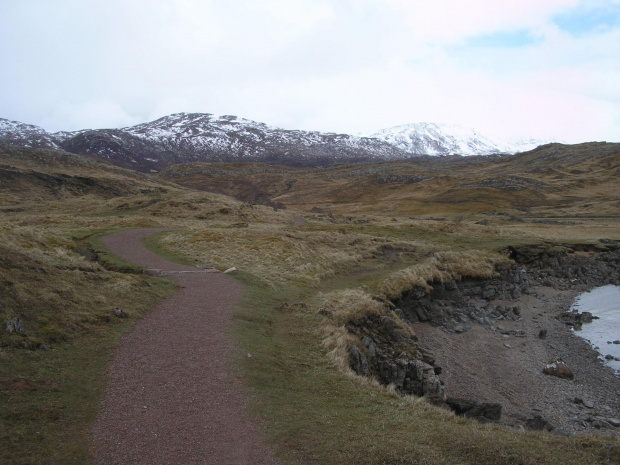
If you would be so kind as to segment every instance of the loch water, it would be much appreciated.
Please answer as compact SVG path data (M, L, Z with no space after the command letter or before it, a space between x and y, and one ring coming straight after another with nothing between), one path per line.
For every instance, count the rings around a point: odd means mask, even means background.
M583 324L581 330L575 331L575 334L587 340L599 353L603 362L614 369L616 373L620 375L620 344L614 344L613 341L620 341L620 286L608 285L584 293L578 296L571 307L571 311L576 310L580 312L589 312L596 317L592 322ZM605 360L606 355L610 355L619 360Z

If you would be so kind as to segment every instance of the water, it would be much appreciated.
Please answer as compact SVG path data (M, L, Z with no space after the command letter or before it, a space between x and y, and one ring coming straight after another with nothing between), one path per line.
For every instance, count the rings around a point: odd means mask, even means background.
M620 286L607 285L582 294L576 298L571 308L580 312L587 311L600 318L590 323L583 324L581 331L577 331L574 333L589 341L603 357L609 354L620 359L620 344L607 344L620 339ZM620 361L614 360L604 360L605 364L613 368L617 374L620 374Z

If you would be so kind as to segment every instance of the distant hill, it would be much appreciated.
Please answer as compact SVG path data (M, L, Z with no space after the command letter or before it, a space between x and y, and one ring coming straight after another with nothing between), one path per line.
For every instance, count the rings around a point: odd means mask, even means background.
M0 144L15 145L30 147L61 148L72 153L94 156L116 165L144 172L155 172L174 164L194 162L256 162L294 166L319 166L345 162L378 161L409 158L410 154L384 141L377 139L340 134L281 129L234 116L216 116L209 114L195 114L178 113L150 122L127 128L50 133L36 126L0 119Z
M100 198L109 199L128 195L160 190L165 184L144 173L123 169L91 158L69 153L58 149L18 147L20 146L0 146L0 192L5 202L11 203L18 200L41 201L64 199L89 195Z
M318 169L250 164L192 164L172 166L159 173L162 178L188 187L230 195L242 200L310 211L318 209L345 214L369 213L420 216L439 216L446 214L511 213L501 218L517 217L561 217L574 218L598 216L616 218L619 214L620 196L618 192L618 179L620 175L620 144L599 142L573 145L548 144L531 151L510 156L420 157L409 160L359 165L350 164Z
M177 113L146 123L119 129L104 129L49 133L41 127L0 118L0 145L14 145L26 147L62 149L72 153L97 157L115 165L144 172L157 172L171 165L196 162L212 163L217 162L249 162L306 167L325 166L338 163L403 160L423 155L476 155L509 154L530 150L546 141L536 140L499 142L472 129L432 123L417 123L385 129L365 137L341 134L282 129L231 115L217 116L207 113Z
M506 141L500 141L481 134L475 130L455 125L428 123L415 123L383 129L368 136L383 140L406 152L415 154L434 155L462 155L466 156L473 155L509 154L531 150L538 146L552 141L547 140L529 139Z

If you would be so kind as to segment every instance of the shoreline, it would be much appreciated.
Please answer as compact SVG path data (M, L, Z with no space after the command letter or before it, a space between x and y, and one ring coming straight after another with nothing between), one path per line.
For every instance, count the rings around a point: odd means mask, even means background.
M421 346L432 351L443 370L440 379L444 382L447 395L485 402L501 403L503 410L500 423L525 429L527 420L540 417L553 426L555 433L567 435L604 431L620 436L620 429L606 420L620 418L620 380L611 368L602 364L597 353L588 342L571 331L570 327L556 317L569 310L575 298L585 290L582 285L566 291L544 286L534 286L517 301L496 301L492 303L521 306L521 317L517 321L499 320L492 326L472 324L469 330L461 333L448 332L444 328L426 323L412 324ZM562 359L574 374L574 380L562 379L542 373L543 368L555 358ZM541 330L547 330L545 339L538 336Z

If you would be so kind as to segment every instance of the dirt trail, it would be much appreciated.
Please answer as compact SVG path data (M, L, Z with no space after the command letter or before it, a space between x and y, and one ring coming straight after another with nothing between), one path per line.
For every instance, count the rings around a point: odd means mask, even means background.
M109 379L100 413L93 427L93 433L96 444L95 464L118 464L274 464L279 463L265 445L259 429L250 420L247 413L248 402L237 381L228 370L227 359L232 348L226 334L227 326L241 292L240 285L223 273L173 274L182 287L178 294L161 302L136 324L132 331L122 339L109 369ZM104 243L115 254L145 267L171 271L196 271L196 268L171 263L144 249L140 240L160 230L151 229L122 232L104 238Z

